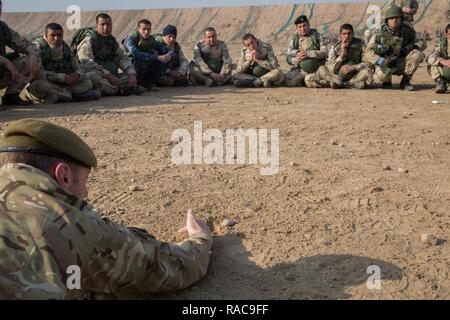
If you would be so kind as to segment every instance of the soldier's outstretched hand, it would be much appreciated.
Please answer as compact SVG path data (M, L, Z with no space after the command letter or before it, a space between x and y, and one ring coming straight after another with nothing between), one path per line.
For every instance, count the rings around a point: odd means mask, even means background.
M189 236L202 232L209 236L208 237L212 238L212 235L210 229L204 220L198 219L196 218L192 209L189 209L187 215L187 219L186 226L180 229L179 232L187 232Z

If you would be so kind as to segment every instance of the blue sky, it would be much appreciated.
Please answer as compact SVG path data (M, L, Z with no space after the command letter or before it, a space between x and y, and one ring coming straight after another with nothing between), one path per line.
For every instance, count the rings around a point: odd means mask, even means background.
M71 5L76 5L80 6L82 10L131 9L171 8L198 7L225 6L248 5L286 4L309 2L360 2L361 0L310 0L309 1L303 0L292 1L284 0L216 0L199 0L195 1L189 0L129 0L131 1L115 0L102 1L96 0L60 0L56 2L55 0L3 0L3 12L21 12L44 11L66 11L66 8Z

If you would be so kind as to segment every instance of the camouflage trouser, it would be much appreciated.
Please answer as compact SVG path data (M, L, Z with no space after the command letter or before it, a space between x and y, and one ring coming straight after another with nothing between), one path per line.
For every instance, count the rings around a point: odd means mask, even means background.
M92 89L93 85L91 81L86 79L83 77L75 86L71 87L63 84L59 84L43 79L32 82L28 88L30 95L33 100L38 103L43 101L47 102L66 101L72 101L72 93L84 93Z
M232 79L233 81L238 80L255 80L259 78L263 83L265 82L269 82L276 86L278 86L282 84L284 80L284 76L282 72L278 69L275 69L270 71L266 74L260 77L257 77L249 74L243 73L236 73L232 75Z
M101 90L102 94L107 95L115 95L119 93L120 87L128 87L128 74L123 74L119 75L119 83L116 85L112 85L106 77L101 71L90 71L85 74L85 78L92 81L93 87Z
M309 88L316 88L317 86L316 82L315 81L315 73L308 73L298 68L294 68L287 72L284 76L284 85L288 87L295 87L299 86L303 83Z
M12 94L20 94L26 86L32 79L32 77L27 75L29 61L28 57L24 56L16 59L12 61L12 63L18 71L20 75L19 81L11 81L11 79L4 76L4 74L0 75L0 89L7 88L5 95Z
M191 65L190 68L190 80L195 84L205 84L205 82L209 79L215 84L219 86L224 85L228 83L231 77L230 75L226 75L225 77L225 81L221 82L217 82L208 74L203 72L199 67L195 65Z
M433 80L437 80L438 78L442 77L446 80L444 81L450 81L450 78L445 77L443 72L444 68L448 70L449 70L449 68L440 66L432 65L428 65L427 68L428 72L431 76Z
M371 69L367 67L362 69L355 74L348 77L343 77L333 73L327 68L324 66L320 66L316 73L308 80L316 85L314 87L323 87L328 86L330 82L331 82L337 85L341 85L344 82L352 83L363 82L368 85L372 83L373 79L373 73Z
M416 71L420 64L424 61L425 57L424 53L422 51L415 49L409 53L406 57L400 58L395 66L390 66L390 68L383 68L379 66L375 67L374 79L378 82L382 82L383 83L392 81L392 75L396 75L400 76L403 75L412 76Z

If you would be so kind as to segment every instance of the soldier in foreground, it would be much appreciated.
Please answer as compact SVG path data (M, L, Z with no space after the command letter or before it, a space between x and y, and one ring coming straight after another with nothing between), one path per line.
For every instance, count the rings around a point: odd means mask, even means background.
M194 52L194 60L190 66L190 71L191 81L195 84L203 84L208 87L215 85L224 85L228 83L231 77L232 69L232 59L229 54L226 42L218 40L217 32L214 28L209 27L204 30L204 40L195 45Z
M133 95L141 95L145 89L137 84L136 70L130 60L119 46L116 40L112 35L112 18L108 15L103 13L96 16L96 29L90 28L81 29L77 31L72 42L72 46L76 51L78 59L88 79L92 81L95 88L99 88L104 95L120 95L124 96ZM120 68L124 73L118 74Z
M441 36L438 45L434 49L432 53L427 57L428 71L431 76L436 83L435 93L445 93L447 89L447 85L450 80L450 24L447 24L445 31L445 35Z
M82 70L75 56L68 45L63 41L63 29L61 25L55 23L51 23L46 26L44 35L37 38L33 42L39 50L42 63L42 68L40 74L39 79L31 83L28 90L32 97L36 102L55 103L59 101L83 101L98 100L101 96L100 90L92 90L93 86L91 81L86 79Z
M329 81L331 88L349 87L357 89L362 89L372 82L372 71L370 67L367 63L363 63L362 59L366 48L364 40L354 37L354 30L352 25L345 24L340 27L340 41L331 48L326 65L318 68L316 81L318 86L322 86Z
M243 38L243 43L245 47L241 52L241 53L236 72L232 77L235 87L259 87L263 86L267 88L273 86L281 85L283 81L283 74L279 67L278 61L271 45L258 39L252 34L246 34Z
M168 64L173 60L175 60L175 56L166 49L164 45L159 42L151 35L152 27L151 23L148 19L143 19L138 22L137 29L131 35L124 39L123 44L125 48L132 60L137 72L138 84L149 89L154 85L159 82L168 68Z
M392 88L392 75L402 76L400 84L400 89L410 91L415 89L410 82L413 75L425 57L422 51L426 49L426 42L419 38L413 28L403 23L403 10L399 7L390 7L386 13L385 20L385 24L382 25L381 29L370 41L365 54L365 61L371 63L375 69L374 77L375 81L383 82L382 88Z
M28 41L11 28L4 22L0 20L0 86L0 90L6 88L6 92L2 99L2 104L6 106L9 105L20 105L24 106L32 104L32 101L22 100L19 96L25 87L32 79L38 75L40 69L39 54L33 44ZM0 19L2 14L2 1L0 1ZM6 48L8 47L14 51L7 54ZM19 54L23 54L22 58Z
M42 120L25 119L11 124L6 131L0 145L0 299L80 299L136 297L143 294L168 292L186 288L204 277L207 271L212 240L211 232L204 221L196 219L193 212L189 210L185 230L189 235L189 239L177 244L160 242L142 229L130 228L117 224L100 215L97 210L83 200L87 195L87 181L91 169L97 165L97 159L88 145L73 132L63 127ZM79 268L81 289L68 290L67 283L74 267Z
M391 0L390 3L390 7L394 6L399 7L402 9L404 16L404 23L411 27L413 27L414 23L414 16L417 12L418 10L419 4L417 0Z
M286 59L288 64L294 67L285 75L284 84L289 87L295 87L304 83L307 87L313 88L317 86L317 82L312 79L320 66L324 64L327 57L327 47L321 35L316 30L311 28L308 20L306 16L302 15L295 20L296 32L289 45Z
M160 84L170 86L184 86L188 85L189 62L186 58L180 45L177 41L177 34L178 32L176 27L171 25L167 25L163 30L162 34L157 34L153 36L155 40L163 46L169 53L172 59L166 64L167 68L165 71L164 75L159 81Z

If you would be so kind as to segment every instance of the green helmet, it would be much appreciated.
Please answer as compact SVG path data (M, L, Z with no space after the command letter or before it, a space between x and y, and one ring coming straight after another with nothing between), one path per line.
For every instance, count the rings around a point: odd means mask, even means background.
M385 22L390 18L399 17L404 18L404 15L401 7L393 6L386 11L385 18Z
M259 65L255 65L252 70L252 74L257 77L261 77L268 73L270 71L266 69Z
M312 73L316 71L320 66L320 63L315 59L303 59L299 64L299 68L307 73Z

